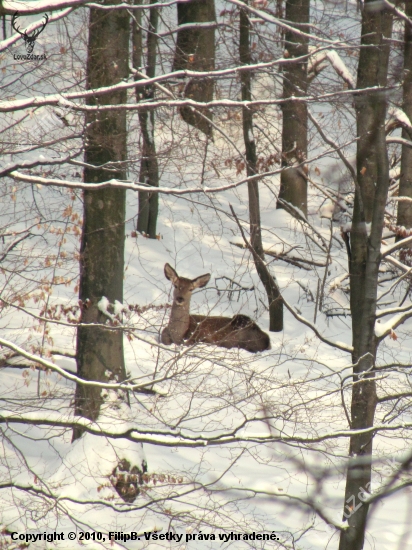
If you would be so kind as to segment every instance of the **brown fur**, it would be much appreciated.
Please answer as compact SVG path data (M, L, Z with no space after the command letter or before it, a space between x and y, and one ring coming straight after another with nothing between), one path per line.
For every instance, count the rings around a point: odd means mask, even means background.
M260 329L258 325L246 315L238 314L231 317L190 315L190 301L193 289L205 287L210 279L210 274L203 275L192 280L178 276L176 272L169 264L165 264L165 276L174 284L173 304L168 326L163 329L161 337L162 343L168 345L173 343L178 344L192 345L196 343L212 344L227 348L241 348L253 353L270 349L270 340L268 335Z

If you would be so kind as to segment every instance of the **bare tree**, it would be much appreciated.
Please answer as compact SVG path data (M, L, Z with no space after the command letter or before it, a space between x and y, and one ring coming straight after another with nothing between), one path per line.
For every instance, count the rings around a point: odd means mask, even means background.
M176 46L173 66L173 70L213 71L215 64L215 22L216 18L214 0L191 0L187 2L177 2L177 16L179 28L177 35ZM184 85L183 96L198 102L207 102L213 99L214 82L212 78L195 78L190 80ZM181 117L189 124L197 128L208 136L212 134L212 127L207 119L212 117L211 111L201 107L198 111L189 106L184 106L180 108Z
M357 89L363 92L355 97L357 129L357 180L355 184L354 210L350 238L349 272L350 276L350 304L352 316L352 335L353 349L352 360L354 364L351 411L351 429L358 430L373 426L377 399L374 369L379 339L375 332L378 279L381 260L381 243L389 184L389 168L385 129L385 120L387 105L385 88L387 80L392 22L392 14L384 9L378 9L370 2L365 2L362 16L361 47L359 59ZM349 454L352 460L348 467L345 496L346 503L353 497L355 507L361 498L362 490L370 490L373 434L368 433L351 436ZM359 550L363 548L368 507L366 503L348 518L349 528L341 533L339 550ZM367 90L379 86L383 91Z
M82 322L89 325L79 327L77 335L77 365L79 377L89 380L124 379L123 334L93 324L104 324L107 320L101 302L103 296L112 304L123 301L124 244L125 236L125 190L109 189L84 192L84 214L80 260L80 285L79 296L82 306ZM87 88L93 89L118 83L128 76L129 30L129 16L125 10L106 11L93 8L90 13L87 70ZM126 113L121 111L92 112L86 114L85 158L84 181L92 184L109 178L126 179L127 140ZM103 399L99 388L78 385L76 391L76 414L95 420L98 416ZM92 106L113 105L126 102L126 91L116 91L99 98L90 97L87 103ZM76 428L73 435L74 440L79 437L83 431Z
M155 140L155 113L154 109L139 110L139 119L142 139L141 158L139 181L153 187L159 186L159 173ZM156 238L156 228L158 212L158 194L140 191L139 196L139 209L137 223L137 230L151 238ZM149 22L147 31L146 46L147 53L145 75L149 78L154 78L156 71L156 57L158 22L158 10L155 6L149 9ZM142 71L143 51L143 31L140 9L134 13L132 28L133 50L133 65L135 69ZM153 99L155 87L151 84L145 87L136 89L136 101L149 101ZM142 75L135 75L136 80L142 79Z
M304 33L297 34L290 26L285 32L285 56L292 60L297 57L297 61L285 64L283 71L283 96L285 100L282 104L283 121L282 128L282 167L279 195L278 208L282 208L285 201L300 209L306 216L307 212L307 182L304 165L308 152L308 121L306 100L299 101L298 98L306 95L308 87L308 36ZM310 14L310 0L286 0L285 11L286 20L300 31L308 29Z
M256 177L248 183L248 190L250 225L250 242L256 269L267 293L270 320L269 331L279 332L283 330L283 302L275 280L266 267L262 241L259 196L259 185ZM247 176L258 176L256 147L253 129L253 110L243 105L242 110L243 134L246 152L246 170ZM250 23L248 13L242 8L240 12L239 58L242 66L251 65L250 36ZM249 103L252 99L252 80L250 71L241 71L241 93L242 101Z
M403 111L412 122L412 27L409 21L405 22L404 41L404 55L403 78ZM401 170L399 186L399 195L402 196L412 198L412 148L405 143L402 147ZM408 229L412 228L412 202L407 201L398 203L397 225L402 226ZM402 132L402 137L406 140L412 140L412 133L410 128L403 127ZM412 2L405 2L405 14L412 19ZM402 238L402 234L398 234L398 239Z

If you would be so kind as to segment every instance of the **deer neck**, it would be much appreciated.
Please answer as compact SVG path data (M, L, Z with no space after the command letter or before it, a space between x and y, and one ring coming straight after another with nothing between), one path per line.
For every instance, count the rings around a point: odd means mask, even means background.
M172 306L171 313L168 326L171 337L174 343L181 343L183 339L189 328L190 321L189 304L178 306L180 305L173 304Z

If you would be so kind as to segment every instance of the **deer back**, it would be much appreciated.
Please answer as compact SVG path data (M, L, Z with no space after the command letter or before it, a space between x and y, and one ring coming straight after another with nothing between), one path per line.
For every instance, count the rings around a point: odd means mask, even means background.
M185 344L190 345L197 343L201 343L212 344L227 348L241 348L253 353L264 351L270 349L270 338L254 321L247 316L242 314L238 314L230 318L230 317L190 315L190 319L189 328L185 336Z

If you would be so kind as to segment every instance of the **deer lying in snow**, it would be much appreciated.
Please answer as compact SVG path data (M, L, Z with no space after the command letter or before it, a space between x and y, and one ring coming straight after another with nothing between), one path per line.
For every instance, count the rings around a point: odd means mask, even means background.
M213 344L227 348L241 348L253 353L270 349L270 340L268 335L260 329L258 325L246 315L239 314L229 317L194 315L190 315L190 301L192 293L195 289L205 287L210 280L211 274L203 275L191 280L183 277L179 277L175 270L166 262L164 269L165 277L172 282L174 287L173 303L169 320L168 326L163 329L161 336L161 342L166 345L175 344L181 344L192 345L199 342L209 344Z

